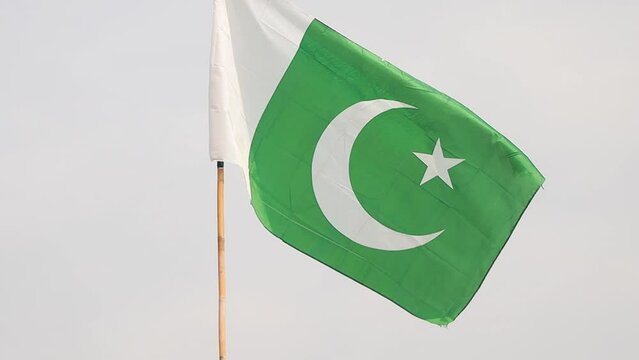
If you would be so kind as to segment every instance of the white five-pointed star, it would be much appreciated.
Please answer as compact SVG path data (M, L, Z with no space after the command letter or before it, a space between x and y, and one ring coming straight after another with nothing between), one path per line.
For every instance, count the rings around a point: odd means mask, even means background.
M448 172L448 170L462 162L466 159L446 158L444 157L440 142L440 139L438 139L432 154L416 153L413 154L426 164L427 168L423 177L420 186L437 177L441 178L450 188L454 188Z

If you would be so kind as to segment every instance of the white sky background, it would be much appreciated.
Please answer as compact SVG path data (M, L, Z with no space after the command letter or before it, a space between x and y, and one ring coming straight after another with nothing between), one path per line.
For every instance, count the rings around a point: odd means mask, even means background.
M227 233L229 353L231 359L325 360L337 359L639 359L637 340L639 317L638 167L639 1L539 1L296 0L301 7L350 38L467 105L524 150L547 178L547 183L532 204L478 294L458 320L446 329L423 322L376 294L285 245L262 228L254 214L238 167L227 169ZM215 359L217 354L215 255L214 168L208 161L207 106L209 44L212 1L122 0L0 0L0 360Z

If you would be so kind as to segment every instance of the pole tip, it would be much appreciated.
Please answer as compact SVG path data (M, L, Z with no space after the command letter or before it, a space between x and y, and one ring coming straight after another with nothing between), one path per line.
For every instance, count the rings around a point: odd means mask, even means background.
M221 168L220 169L224 168L224 162L222 161L218 161L217 164L217 168Z

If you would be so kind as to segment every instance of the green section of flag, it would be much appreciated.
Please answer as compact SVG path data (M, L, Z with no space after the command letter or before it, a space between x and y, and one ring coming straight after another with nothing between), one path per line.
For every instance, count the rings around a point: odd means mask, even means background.
M256 130L251 147L249 163L253 205L259 218L272 233L292 246L388 298L416 316L436 324L447 324L454 320L470 301L506 242L520 217L544 179L527 157L508 140L459 103L398 69L340 35L318 21L314 21L308 29L297 53L271 100ZM316 144L329 123L344 110L356 103L375 99L395 100L412 105L417 109L396 109L383 113L366 126L355 142L350 160L351 183L358 200L370 216L392 230L410 234L427 234L446 229L442 235L423 246L403 251L384 251L363 246L347 238L331 225L320 209L313 190L311 167ZM455 188L451 188L438 177L420 185L426 166L413 153L432 153L439 138L446 157L465 160L448 171Z

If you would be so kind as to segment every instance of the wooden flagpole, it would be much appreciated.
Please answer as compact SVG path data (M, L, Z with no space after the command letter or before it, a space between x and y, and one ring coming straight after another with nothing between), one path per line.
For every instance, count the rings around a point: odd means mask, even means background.
M224 162L217 162L217 219L218 263L218 326L219 348L219 360L226 360L226 330L225 307L226 289L225 266L225 249L224 226Z

